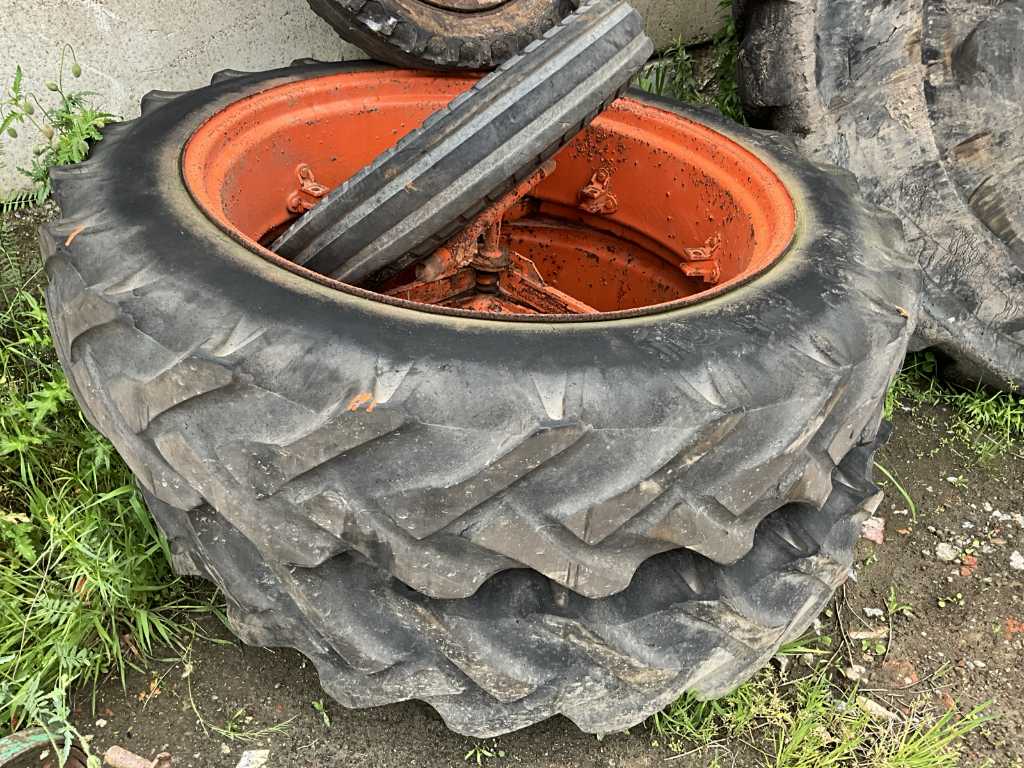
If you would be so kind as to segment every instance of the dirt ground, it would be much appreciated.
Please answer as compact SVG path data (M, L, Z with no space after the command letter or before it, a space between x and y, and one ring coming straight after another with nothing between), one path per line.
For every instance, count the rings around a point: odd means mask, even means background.
M962 711L988 700L996 720L970 737L962 766L1018 766L1024 758L1024 571L1013 552L1024 552L1024 505L1021 500L1024 460L1010 455L980 463L970 448L950 439L947 412L922 406L915 414L897 414L893 438L877 459L901 483L916 504L916 522L907 502L890 482L878 515L887 520L883 545L862 541L856 580L848 583L832 611L844 619L842 631L826 618L824 630L847 648L847 660L864 667L861 689L895 711L922 697L938 708L955 705ZM298 653L243 647L213 621L203 628L220 642L196 639L187 658L154 664L147 671L130 674L125 691L118 680L107 681L98 691L95 715L84 694L77 703L80 724L101 749L116 742L149 757L161 749L172 752L177 768L235 768L245 750L270 749L269 768L332 768L336 766L475 766L474 742L449 732L428 706L414 702L363 711L348 711L325 699L312 668ZM494 756L481 756L486 766L644 767L671 760L676 768L706 766L707 755L673 756L644 726L599 740L579 732L568 720L555 719L482 745ZM884 608L891 591L914 615L896 619L887 655L863 651L859 635L885 624L873 611ZM739 767L759 765L755 751L739 749L732 764ZM232 740L222 731L250 734L253 744Z

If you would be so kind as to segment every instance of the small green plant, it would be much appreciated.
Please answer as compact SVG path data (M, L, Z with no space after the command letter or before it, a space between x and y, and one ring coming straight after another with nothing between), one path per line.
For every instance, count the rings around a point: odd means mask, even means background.
M712 39L710 57L706 68L707 74L702 74L688 47L680 40L666 49L658 59L643 69L637 79L637 85L642 89L656 95L667 96L686 102L715 108L723 115L737 122L746 124L736 80L736 71L739 48L736 31L731 14L727 14L728 21ZM728 11L731 6L731 0L720 0L720 6Z
M954 487L962 490L968 488L968 481L962 474L957 476L950 476L945 479Z
M881 640L863 639L861 642L861 651L865 654L877 656L881 656L885 654L887 649L887 646L885 642Z
M945 596L938 597L936 601L939 608L942 609L953 606L958 607L963 607L965 604L965 598L962 592L957 592L957 593Z
M48 106L34 93L25 89L23 68L17 66L11 83L0 102L0 133L17 139L20 129L30 128L37 132L40 140L34 150L30 167L17 169L31 181L33 188L33 203L40 204L49 196L51 187L50 172L51 167L79 163L87 157L91 143L102 140L101 129L115 119L114 115L94 107L91 102L92 92L67 90L65 86L65 75L68 70L73 78L80 78L82 71L71 45L65 45L62 50L57 80L46 82L46 87L56 97L56 104ZM25 197L15 197L5 207L24 201ZM67 56L70 52L70 63L67 67Z
M332 722L325 703L323 699L313 700L311 704L313 708L320 716L323 723L326 728L330 728Z
M725 699L702 702L690 694L686 694L664 710L654 715L650 721L652 729L672 751L682 752L690 746L705 747L720 739L732 740L739 738L752 729L759 720L770 721L778 718L785 704L778 695L771 673L766 672L743 685Z
M5 216L17 211L33 207L37 204L37 196L35 191L29 190L18 190L8 194L0 199L0 215Z
M908 492L898 480L894 474L880 463L875 462L874 466L896 489L907 503L912 522L917 523L917 506Z
M464 756L464 761L473 763L478 766L484 766L488 760L496 758L503 759L506 755L505 751L499 748L496 739L490 745L480 742L473 744Z
M914 617L912 605L908 603L901 602L898 597L895 586L891 584L886 601L886 610L887 614L891 619L899 616L910 619Z

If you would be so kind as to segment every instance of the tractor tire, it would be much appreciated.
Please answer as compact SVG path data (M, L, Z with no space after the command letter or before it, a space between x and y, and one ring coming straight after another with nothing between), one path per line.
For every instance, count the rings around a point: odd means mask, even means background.
M317 206L298 219L272 246L276 253L314 271L357 285L398 272L417 259L427 257L573 138L619 95L654 50L643 30L643 19L623 0L587 0L577 12L455 100L349 180L330 192Z
M583 598L528 570L512 570L490 579L474 596L461 600L434 600L389 577L357 553L342 553L311 569L298 569L265 558L251 542L210 506L179 511L146 494L150 509L168 537L179 571L213 580L227 598L230 626L243 641L252 645L296 648L315 663L324 689L345 707L364 708L419 698L435 708L452 731L478 738L501 736L561 713L585 731L600 734L630 729L686 692L708 699L726 695L760 669L784 643L799 638L848 575L863 519L874 510L883 494L870 482L874 444L853 448L833 473L832 492L822 510L807 504L791 504L771 514L758 529L753 548L739 562L727 567L682 549L645 561L625 592L597 600Z
M707 125L774 169L794 200L800 227L776 266L727 292L691 305L563 323L538 315L486 320L407 308L355 287L329 285L282 259L263 256L207 218L181 180L182 147L213 114L256 93L341 73L381 73L380 65L350 62L217 78L217 84L175 97L163 93L145 100L142 118L108 128L86 163L53 169L53 184L63 217L41 232L49 280L47 302L57 352L87 419L112 441L150 495L177 509L213 508L269 561L313 569L346 553L359 556L432 598L467 598L500 571L528 568L592 599L626 590L644 560L682 547L726 566L749 554L759 521L788 503L820 508L831 493L833 469L853 446L874 439L888 382L901 364L916 313L920 279L893 218L861 204L850 175L813 165L775 135L753 132L704 112L636 93L632 105Z
M580 0L513 0L482 2L475 0L441 0L434 2L413 0L308 0L312 10L330 24L341 36L378 60L399 66L416 68L488 70L496 67L521 51L573 12Z
M909 247L925 273L923 311L913 348L934 347L953 363L948 372L959 381L1012 389L1024 386L1024 117L1024 3L969 0L747 0L734 7L741 36L740 91L751 122L792 134L802 149L816 159L852 170L869 200L895 212L904 223Z

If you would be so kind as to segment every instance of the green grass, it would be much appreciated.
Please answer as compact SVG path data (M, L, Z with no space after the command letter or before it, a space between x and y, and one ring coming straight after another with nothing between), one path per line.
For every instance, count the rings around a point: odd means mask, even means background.
M25 254L17 254L4 220L0 220L0 337L0 605L0 733L23 726L67 723L69 690L91 684L108 671L119 672L160 643L173 643L179 631L180 610L197 607L195 599L169 569L167 544L158 533L133 484L130 473L110 444L85 422L56 358L41 297L42 280L39 263L25 263Z
M917 506L913 499L909 493L892 472L879 462L874 462L874 466L895 488L907 504L908 511L912 522L917 523Z
M682 41L678 41L660 54L657 60L645 67L637 77L637 87L656 95L670 97L684 102L711 107L732 120L746 124L736 80L736 70L739 47L735 27L730 15L726 24L712 39L709 59L703 67L692 57L691 50ZM731 6L731 0L721 0L720 6L728 10Z
M909 715L886 718L872 712L856 689L845 690L834 686L826 669L789 682L773 671L765 671L724 699L705 703L686 695L649 721L657 742L678 753L702 752L712 766L730 766L739 749L752 754L755 765L770 768L955 768L960 765L960 743L965 735L989 720L981 707L960 715L951 711L935 716L914 708Z
M971 445L982 459L1019 449L1024 435L1024 398L1019 393L993 390L980 385L970 388L940 378L938 365L934 353L927 351L908 355L903 367L890 386L885 399L885 416L890 419L897 410L913 411L919 405L944 406L952 415L951 431L960 440Z

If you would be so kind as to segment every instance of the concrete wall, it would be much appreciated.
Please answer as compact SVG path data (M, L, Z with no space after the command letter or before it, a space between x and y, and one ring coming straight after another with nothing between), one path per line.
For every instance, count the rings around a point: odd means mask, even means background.
M340 40L331 28L310 10L304 0L19 0L0 0L0 87L6 89L18 63L24 68L27 86L46 98L45 81L56 78L61 48L66 43L73 44L84 73L73 87L97 92L96 104L127 119L137 116L140 97L152 89L183 90L205 85L213 72L222 69L260 70L286 65L298 56L327 60L362 58L361 51ZM688 41L704 39L723 23L717 0L635 0L634 5L647 14L649 31L661 48L680 36ZM27 128L17 140L0 137L0 193L26 184L15 168L28 162L32 146L40 139Z

